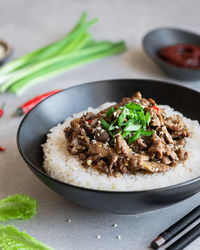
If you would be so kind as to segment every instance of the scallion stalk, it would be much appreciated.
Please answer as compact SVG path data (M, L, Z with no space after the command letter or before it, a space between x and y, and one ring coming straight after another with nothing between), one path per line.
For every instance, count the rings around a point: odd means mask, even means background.
M87 30L87 28L97 22L97 19L93 19L93 20L87 23L85 22L86 16L86 14L83 14L78 23L72 30L71 32L70 32L62 39L49 45L43 47L25 55L25 56L19 58L14 61L8 63L0 69L0 76L2 76L8 73L10 73L19 69L25 66L27 66L33 63L37 63L36 62L54 55L59 52L62 51L63 47L66 47L67 43L68 45L72 39L79 33Z
M90 62L124 51L126 47L124 42L113 43L106 41L97 42L93 40L91 35L87 29L97 21L97 18L90 21L86 21L86 14L84 13L73 29L63 38L49 45L45 46L30 53L7 64L0 68L0 76L9 76L10 78L4 81L0 86L0 93L2 93L9 89L9 91L18 94L22 92L26 88L38 82L65 71Z
M72 58L79 53L78 51L78 47L77 50L74 52L69 53L65 54L57 55L59 56L49 58L38 63L33 64L31 67L27 67L21 71L17 72L19 73L17 74L6 81L1 85L0 86L0 93L2 93L6 91L9 87L17 81L24 78L25 77L30 74L36 72L49 65L58 63L58 62L66 60L70 58ZM80 40L79 43L77 45L79 48L84 47L91 38L92 37L88 34L85 34L80 43ZM75 44L74 45L75 47Z
M54 63L43 68L42 70L29 74L25 77L13 83L9 90L14 93L19 94L23 91L28 87L31 86L36 83L44 80L47 78L51 77L67 70L77 67L77 66L91 62L108 56L119 53L125 50L127 48L126 47L123 41L119 43L113 44L111 48L102 49L96 50L96 53L94 50L88 51L80 56L80 51L79 51L77 56L73 56L69 61L69 56L67 61L63 60L62 59L60 63Z

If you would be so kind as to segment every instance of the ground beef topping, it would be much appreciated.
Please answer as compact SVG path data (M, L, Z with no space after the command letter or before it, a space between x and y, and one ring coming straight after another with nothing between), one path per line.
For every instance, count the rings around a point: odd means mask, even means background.
M124 173L134 174L139 171L145 173L157 173L167 171L175 167L178 163L186 160L188 156L188 152L184 149L186 141L184 137L190 137L191 134L180 116L174 115L167 117L163 109L160 109L153 99L144 99L139 91L130 98L123 98L121 102L97 113L88 112L79 118L71 121L70 125L64 129L65 136L68 142L67 150L73 155L77 155L85 168L91 167L96 169L101 173L105 173L108 175L118 176Z

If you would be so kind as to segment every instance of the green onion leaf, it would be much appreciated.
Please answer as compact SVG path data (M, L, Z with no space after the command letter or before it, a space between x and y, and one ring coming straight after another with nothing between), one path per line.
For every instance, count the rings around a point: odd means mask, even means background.
M129 118L134 119L136 118L135 112L133 110L129 110Z
M129 119L129 120L121 125L122 126L130 125L135 123L135 121L133 119Z
M140 111L132 110L130 112L130 116L136 121L134 122L139 122L140 119L139 118L138 112Z
M151 122L151 117L149 112L147 110L145 117L147 125L149 126L150 120Z
M140 123L142 124L143 130L146 126L146 120L144 115L144 111L142 110L139 112L138 113L140 121Z
M118 133L113 136L114 137L118 136L116 135L121 135L122 133L122 131L119 131Z
M128 143L129 144L133 143L135 141L139 138L140 134L141 131L139 129L134 135L129 138Z
M139 124L129 124L131 125L127 125L124 129L123 131L125 132L128 131L136 131L140 129L141 127L141 125Z
M128 109L133 110L142 110L142 109L141 105L139 105L135 103L131 102L132 103L129 103L125 105Z
M115 126L111 124L108 129L110 131L115 130Z
M110 124L108 123L102 118L101 121L101 125L102 125L104 129L109 130Z
M114 137L114 133L112 131L108 131L109 134L113 137Z
M112 125L110 125L108 130L110 131L116 129L116 125L115 127L114 125L117 120L117 118L115 121L110 124Z
M127 131L123 133L122 136L123 139L130 134L130 131ZM120 132L121 132L121 131L120 130Z
M118 123L119 127L122 125L126 117L127 113L127 112L124 108L118 119Z
M150 136L156 132L154 131L144 131L144 130L139 133L143 136Z
M107 118L108 117L115 111L113 107L111 107L106 113Z

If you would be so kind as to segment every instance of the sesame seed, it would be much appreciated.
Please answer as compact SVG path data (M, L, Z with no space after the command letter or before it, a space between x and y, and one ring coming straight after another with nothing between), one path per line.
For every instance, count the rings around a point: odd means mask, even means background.
M116 236L117 239L121 239L121 236L119 235Z
M98 134L97 132L97 136L100 136L99 132Z
M117 174L116 172L116 177L118 178L122 177L122 174L118 172Z
M89 122L85 121L86 124L89 124L87 123Z
M92 161L93 160L87 160L87 164L90 165L91 165Z
M114 227L114 228L118 226L117 224L113 224L112 227Z
M98 127L95 129L100 130L101 130L101 127Z
M101 121L99 119L98 124L101 124Z
M69 224L71 221L71 219L66 219L66 220Z
M97 235L96 238L99 239L101 238L101 235Z

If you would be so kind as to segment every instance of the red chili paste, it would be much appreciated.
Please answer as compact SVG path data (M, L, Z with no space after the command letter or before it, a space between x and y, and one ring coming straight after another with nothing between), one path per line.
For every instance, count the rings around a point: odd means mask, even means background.
M158 52L158 56L166 62L181 67L196 69L200 69L200 46L188 44L177 44L172 46L161 48Z

